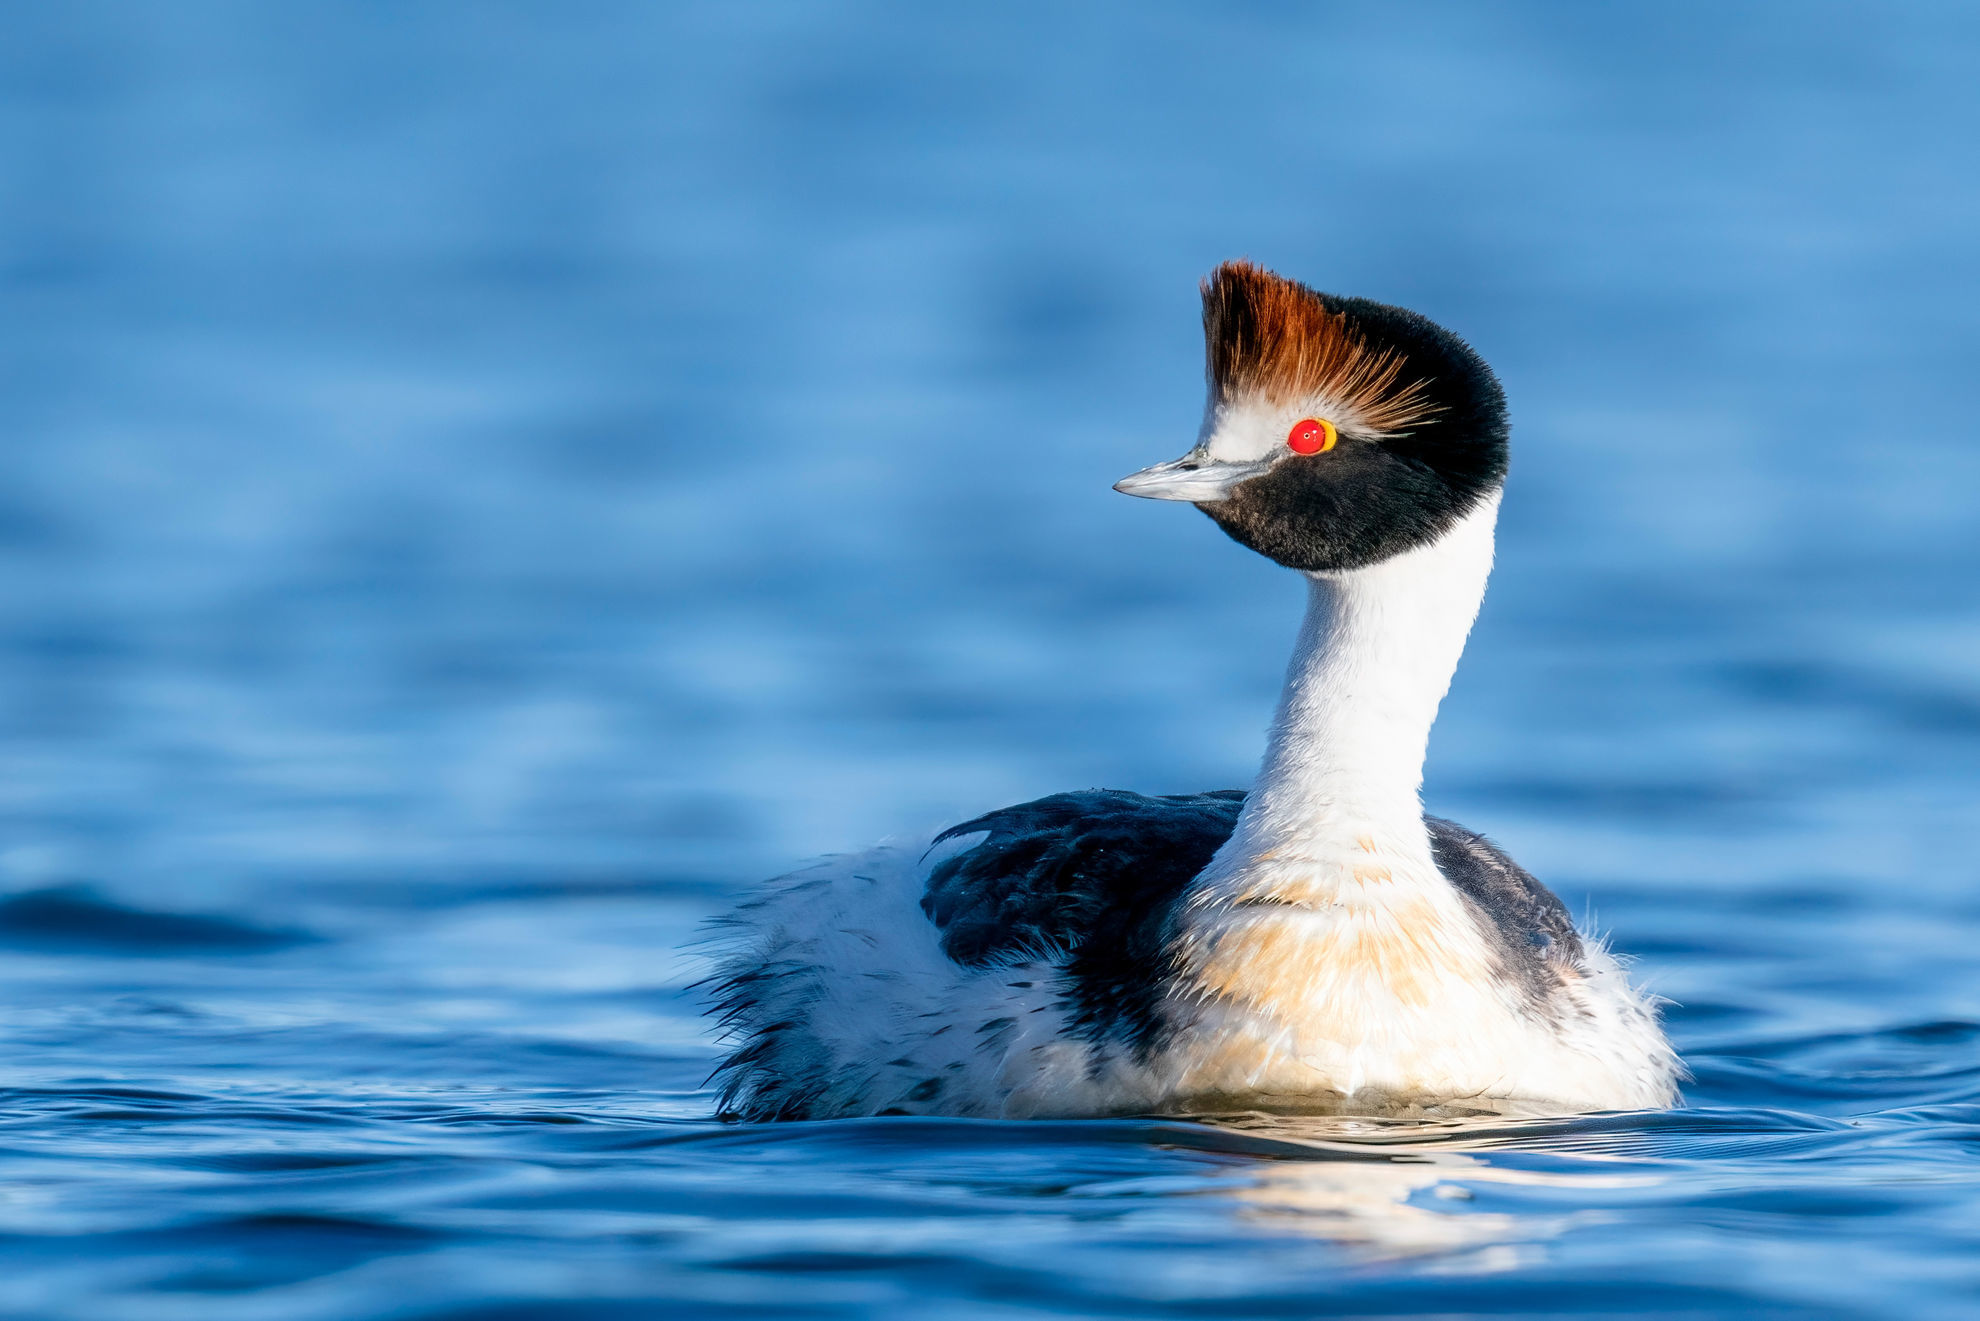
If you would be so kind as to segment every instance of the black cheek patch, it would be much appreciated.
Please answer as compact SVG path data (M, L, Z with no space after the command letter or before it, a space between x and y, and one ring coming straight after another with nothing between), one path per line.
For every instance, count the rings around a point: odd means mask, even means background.
M1285 566L1304 571L1334 571L1361 568L1438 539L1475 505L1483 490L1457 491L1427 466L1368 442L1346 440L1326 454L1284 459L1267 473L1237 486L1226 500L1199 506L1233 539Z

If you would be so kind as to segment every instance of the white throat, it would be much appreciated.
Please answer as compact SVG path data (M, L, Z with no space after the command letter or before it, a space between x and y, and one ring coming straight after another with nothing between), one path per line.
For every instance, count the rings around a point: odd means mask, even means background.
M1325 862L1374 851L1368 840L1380 839L1382 853L1428 854L1419 796L1428 736L1479 608L1492 562L1499 494L1495 492L1435 542L1361 570L1309 575L1309 604L1271 732L1263 766L1232 837L1199 881L1199 889L1232 880L1256 863Z

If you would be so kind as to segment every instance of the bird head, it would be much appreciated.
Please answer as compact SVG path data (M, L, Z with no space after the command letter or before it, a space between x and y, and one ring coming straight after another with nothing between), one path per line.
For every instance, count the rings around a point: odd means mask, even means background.
M1202 284L1208 399L1197 445L1181 458L1137 472L1115 485L1127 495L1193 502L1235 540L1287 567L1312 573L1359 569L1436 540L1501 486L1506 471L1508 423L1503 393L1491 370L1461 338L1414 312L1364 299L1324 294L1240 260L1219 266Z

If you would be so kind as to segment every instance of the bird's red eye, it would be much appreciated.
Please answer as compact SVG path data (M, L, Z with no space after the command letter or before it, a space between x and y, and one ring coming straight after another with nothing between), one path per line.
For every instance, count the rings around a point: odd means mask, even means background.
M1307 418L1295 423L1288 434L1286 444L1293 452L1304 455L1321 453L1332 449L1339 438L1335 424L1324 419Z

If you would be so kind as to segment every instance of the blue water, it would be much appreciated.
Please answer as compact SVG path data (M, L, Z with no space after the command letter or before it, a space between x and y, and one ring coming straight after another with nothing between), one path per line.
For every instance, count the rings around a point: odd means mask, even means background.
M0 72L0 1312L20 1318L1116 1317L1374 1315L1969 1316L1980 1307L1980 469L1971 399L1980 334L1979 11L1961 4L1553 5L225 4L11 6ZM1528 1123L1389 1125L1252 1118L1035 1124L886 1120L748 1128L715 1125L684 937L749 881L819 853L1066 787L1185 791L1246 781L1300 603L1298 585L1187 511L1114 496L1113 478L1187 446L1201 405L1194 280L1236 254L1332 288L1412 305L1467 333L1505 377L1517 424L1497 579L1433 743L1428 804L1493 834L1639 960L1695 1073L1684 1111Z

